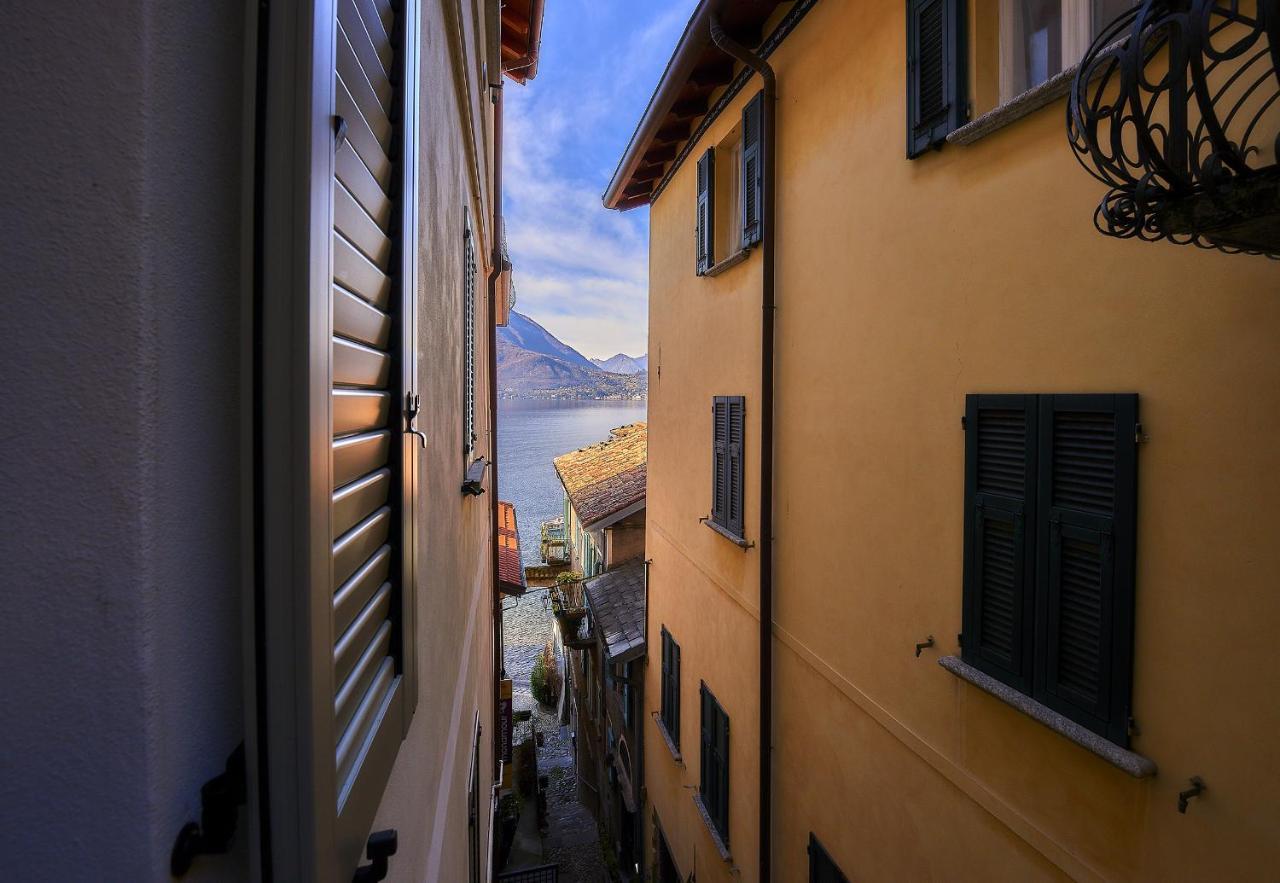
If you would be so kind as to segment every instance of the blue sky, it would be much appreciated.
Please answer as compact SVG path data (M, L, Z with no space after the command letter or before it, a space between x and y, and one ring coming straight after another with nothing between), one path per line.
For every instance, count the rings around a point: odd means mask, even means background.
M507 81L504 102L504 210L518 299L517 308L587 356L605 358L619 352L640 356L647 351L647 207L620 214L603 208L600 198L697 0L546 0L538 76L525 87Z

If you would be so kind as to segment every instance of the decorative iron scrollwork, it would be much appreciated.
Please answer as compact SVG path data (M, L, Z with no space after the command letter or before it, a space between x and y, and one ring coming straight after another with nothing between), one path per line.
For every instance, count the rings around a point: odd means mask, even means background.
M1067 108L1068 135L1075 155L1087 171L1110 188L1095 211L1094 224L1106 236L1160 240L1280 258L1280 0L1146 0L1108 25L1089 48L1076 73Z

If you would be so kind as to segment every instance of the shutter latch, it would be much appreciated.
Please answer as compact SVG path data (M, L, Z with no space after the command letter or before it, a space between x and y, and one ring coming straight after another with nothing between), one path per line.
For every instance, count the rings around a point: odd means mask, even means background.
M398 845L398 835L395 829L373 832L368 839L366 846L366 855L371 864L358 867L353 877L353 883L376 883L385 879L389 870L389 858L396 853Z
M417 436L425 450L426 442L425 435L414 427L414 423L419 412L420 408L420 396L410 392L406 393L403 414L406 424L405 433Z

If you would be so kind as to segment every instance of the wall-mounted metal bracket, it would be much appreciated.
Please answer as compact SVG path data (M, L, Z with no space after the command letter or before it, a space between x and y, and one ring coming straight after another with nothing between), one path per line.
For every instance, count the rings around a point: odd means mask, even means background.
M931 648L935 646L935 638L930 634L925 641L920 643L915 644L915 657L919 658L923 650L927 648Z
M1200 796L1207 789L1201 777L1193 776L1190 780L1191 787L1178 793L1178 803L1177 807L1180 814L1185 814L1188 807L1189 800Z
M201 789L201 819L199 823L189 821L179 832L170 857L170 871L172 876L181 877L189 870L196 857L203 854L222 854L227 852L237 825L238 807L246 802L245 746L242 741L227 759L224 772L206 782Z
M353 883L376 883L385 879L389 869L389 858L397 852L398 836L395 828L372 833L367 841L366 854L371 864L358 867L352 879Z
M467 470L465 478L460 491L465 495L478 496L485 492L482 483L485 470L488 464L485 458L481 457L473 461Z

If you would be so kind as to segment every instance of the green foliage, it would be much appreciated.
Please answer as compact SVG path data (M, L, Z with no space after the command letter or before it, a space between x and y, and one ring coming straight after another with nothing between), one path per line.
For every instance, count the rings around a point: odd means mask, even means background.
M581 582L583 578L582 572L572 571L566 571L557 575L556 579L558 585L564 585L572 583Z
M534 698L541 704L549 706L554 705L558 696L561 684L561 679L552 645L548 642L534 664L531 675L531 687Z

